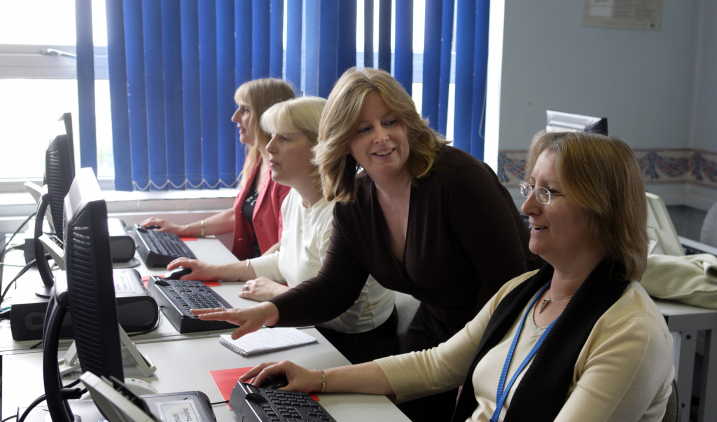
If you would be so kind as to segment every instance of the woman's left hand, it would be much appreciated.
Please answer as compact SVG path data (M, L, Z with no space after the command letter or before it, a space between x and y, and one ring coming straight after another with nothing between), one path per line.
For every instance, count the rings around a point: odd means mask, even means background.
M288 361L272 362L263 363L253 368L248 372L240 377L239 381L246 382L254 378L251 384L257 387L268 377L283 374L285 375L289 384L285 387L278 390L295 391L307 393L321 391L322 387L322 377L320 371L305 368Z
M242 288L242 291L238 293L238 297L262 302L274 297L290 289L289 287L275 282L263 276L256 279L247 281Z

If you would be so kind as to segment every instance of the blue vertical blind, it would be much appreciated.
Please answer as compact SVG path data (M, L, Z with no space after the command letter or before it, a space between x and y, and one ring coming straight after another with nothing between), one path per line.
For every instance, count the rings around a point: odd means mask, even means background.
M327 97L338 77L346 70L356 65L357 4L364 4L364 21L364 66L389 70L410 94L414 82L423 82L422 111L432 127L445 135L446 129L455 15L455 93L455 145L483 159L484 139L489 0L425 0L425 42L420 80L414 80L413 21L414 2L410 0L362 0L350 1L320 0L106 0L108 35L108 53L115 167L115 188L119 190L211 189L236 186L245 154L234 123L230 119L236 107L233 96L236 87L249 80L266 77L283 78L293 85L297 93ZM80 113L82 148L88 140L93 142L94 126L81 126L92 113L86 109ZM91 33L78 31L78 56L82 45L91 45ZM78 81L83 96L94 75L80 77L78 59ZM76 1L78 17L86 15L89 1ZM378 60L374 60L373 27L378 27ZM373 18L375 8L379 11L377 23ZM286 35L284 42L284 17L286 13ZM83 166L86 152L82 149ZM392 31L395 44L392 52Z

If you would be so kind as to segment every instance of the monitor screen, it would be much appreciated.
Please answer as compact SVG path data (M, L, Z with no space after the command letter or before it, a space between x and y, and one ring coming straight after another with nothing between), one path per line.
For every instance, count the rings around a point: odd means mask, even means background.
M58 239L62 240L64 236L63 231L63 213L64 199L69 190L75 174L73 156L72 127L70 113L65 113L54 126L50 139L50 143L46 151L45 160L45 183L47 187L47 194L43 196L38 205L35 223L35 231L34 248L39 273L43 282L43 287L36 291L37 295L44 298L49 298L51 294L51 289L54 283L53 274L47 262L39 257L44 256L44 250L39 240L42 234L43 219L39 216L45 216L48 209L51 217L48 221L55 232Z
M546 132L562 132L569 131L573 132L578 131L596 133L604 135L608 135L607 121L607 117L594 117L556 111L546 110Z
M98 376L124 378L122 363L121 346L117 313L107 219L107 208L92 168L84 168L79 171L66 197L64 205L65 213L64 227L65 241L66 288L58 281L46 319L44 341L44 353L54 357L43 360L43 368L48 408L54 421L71 421L71 412L60 392L61 384L57 362L57 351L61 322L67 310L71 312L74 337L82 372L89 371Z
M648 246L648 254L655 254L679 256L683 256L684 252L680 240L672 222L663 200L658 196L652 193L646 192L647 206L648 214L647 218Z
M62 132L51 136L51 143L46 151L45 166L45 178L48 191L49 205L51 210L53 226L58 237L63 239L63 203L75 175L73 157L73 143L70 135L65 133L67 128L63 127Z

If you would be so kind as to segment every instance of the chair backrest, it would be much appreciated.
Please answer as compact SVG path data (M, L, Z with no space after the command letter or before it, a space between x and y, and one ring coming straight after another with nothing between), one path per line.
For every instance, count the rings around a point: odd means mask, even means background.
M707 214L703 223L700 238L700 242L712 246L717 247L717 203L710 208Z
M662 422L677 422L681 420L681 406L679 394L677 387L676 379L672 381L672 391L668 401L665 414L663 417Z

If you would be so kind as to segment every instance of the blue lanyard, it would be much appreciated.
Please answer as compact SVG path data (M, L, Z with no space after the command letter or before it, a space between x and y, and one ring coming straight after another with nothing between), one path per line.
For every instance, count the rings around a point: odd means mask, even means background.
M496 401L496 408L494 413L489 422L498 422L499 417L505 400L516 379L533 357L552 328L558 318L555 319L545 330L537 342L516 371L504 390L504 386L508 371L514 352L518 339L521 333L526 318L533 308L536 301L550 284L548 282L540 291L531 302L519 325L509 350L500 378L497 390Z

